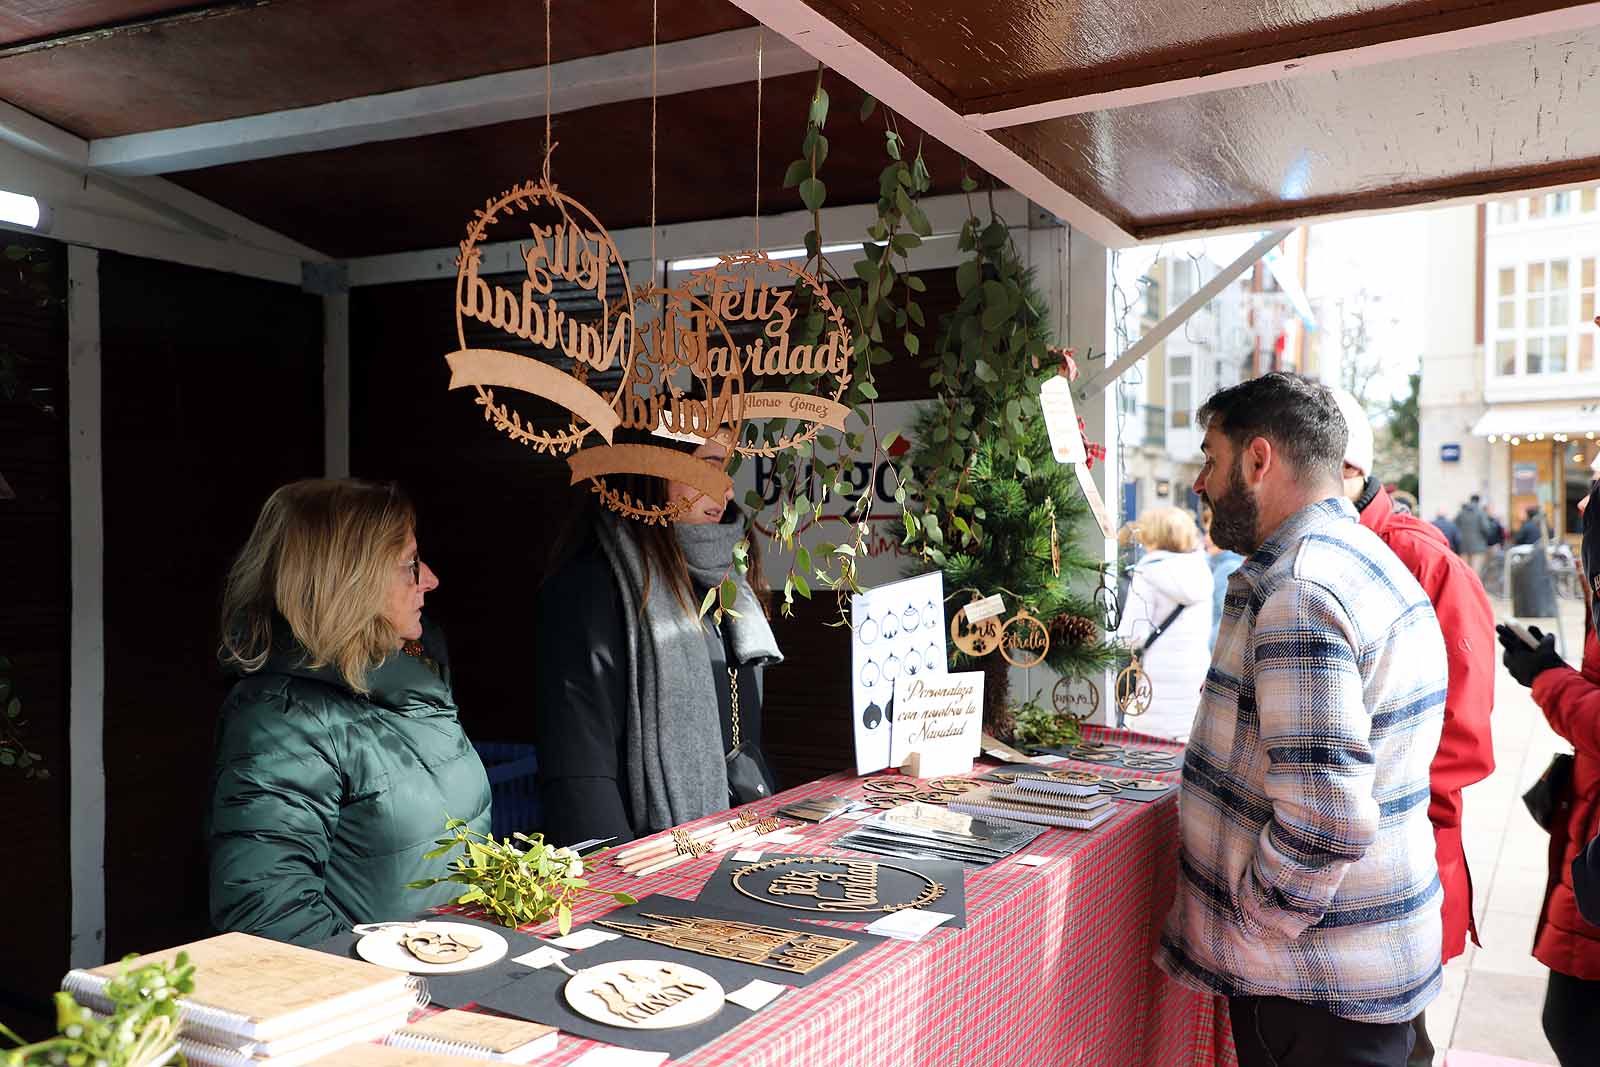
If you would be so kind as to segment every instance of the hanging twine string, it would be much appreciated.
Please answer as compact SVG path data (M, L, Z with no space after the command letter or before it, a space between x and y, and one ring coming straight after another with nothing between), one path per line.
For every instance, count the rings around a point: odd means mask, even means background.
M553 147L551 136L551 120L553 93L553 77L551 69L551 0L545 0L544 8L545 12L546 76L545 127L545 147L542 176L547 187L550 183L550 170Z
M761 249L761 220L760 197L762 120L763 67L764 53L764 24L759 27L756 55L756 112L755 171L754 238L754 249Z
M657 263L656 239L657 219L657 109L658 102L657 85L657 58L658 0L652 0L651 71L651 154L650 177L650 202L649 217L652 278L657 277L661 269Z

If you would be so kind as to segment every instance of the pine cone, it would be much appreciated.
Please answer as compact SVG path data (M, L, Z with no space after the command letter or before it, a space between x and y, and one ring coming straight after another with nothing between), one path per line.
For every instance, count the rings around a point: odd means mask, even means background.
M1093 642L1098 638L1099 628L1091 618L1063 613L1052 620L1050 627L1052 643L1057 642L1068 645L1080 645Z

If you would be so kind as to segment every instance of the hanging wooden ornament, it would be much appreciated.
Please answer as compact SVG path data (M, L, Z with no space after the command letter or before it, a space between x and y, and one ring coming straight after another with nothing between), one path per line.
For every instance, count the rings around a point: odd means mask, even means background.
M1057 714L1073 719L1080 723L1088 721L1100 708L1100 689L1092 679L1063 676L1058 679L1052 691L1052 703Z
M473 388L485 419L510 438L543 453L564 454L575 450L592 432L609 441L619 422L615 405L633 370L634 332L630 303L614 300L613 273L621 278L623 294L629 291L626 265L609 233L582 204L558 190L547 178L518 184L476 209L460 247L454 303L458 349L445 357L452 373L448 389ZM515 289L492 283L480 275L484 244L493 225L519 214L528 216L533 239L524 259L526 279ZM496 389L537 396L556 404L571 416L566 426L550 429L496 397ZM556 363L492 347L476 347L484 329L496 331L509 347L542 349L572 369L560 370ZM591 296L599 315L593 317L556 307L553 291L558 287ZM609 393L588 384L590 376L617 383ZM470 319L475 343L467 342Z
M1053 498L1046 497L1046 508L1050 522L1050 543L1051 561L1053 576L1059 577L1061 568L1061 551L1055 504Z
M954 613L950 628L951 640L962 653L975 658L987 655L1000 646L1001 636L1001 626L998 618L990 617L975 623L968 620L967 611L971 605L965 605Z
M1006 621L1001 633L1000 649L1002 657L1013 666L1021 668L1031 668L1043 661L1050 647L1050 638L1048 628L1025 608L1021 608L1012 618Z
M1138 656L1134 656L1128 666L1119 673L1115 684L1116 694L1119 710L1126 716L1140 716L1150 709L1153 699L1153 685Z

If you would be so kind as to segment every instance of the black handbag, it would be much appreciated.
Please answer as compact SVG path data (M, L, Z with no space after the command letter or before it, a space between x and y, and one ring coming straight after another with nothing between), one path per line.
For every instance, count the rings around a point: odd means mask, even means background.
M729 682L729 689L732 748L725 754L726 769L731 804L735 806L766 798L771 795L771 788L761 763L741 740L740 699L737 662L725 627L717 627L722 641Z
M1559 753L1553 757L1549 765L1537 781L1523 796L1523 800L1535 822L1548 832L1553 830L1560 812L1567 802L1573 770L1574 756L1568 753Z

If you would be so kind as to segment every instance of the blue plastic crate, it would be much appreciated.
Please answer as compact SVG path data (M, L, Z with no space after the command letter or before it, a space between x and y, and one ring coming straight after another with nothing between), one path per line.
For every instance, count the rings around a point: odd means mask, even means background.
M516 831L530 834L539 830L542 823L542 805L538 796L537 775L538 764L534 745L498 742L474 742L474 746L485 766L492 791L492 809L491 832L497 837L505 837Z

